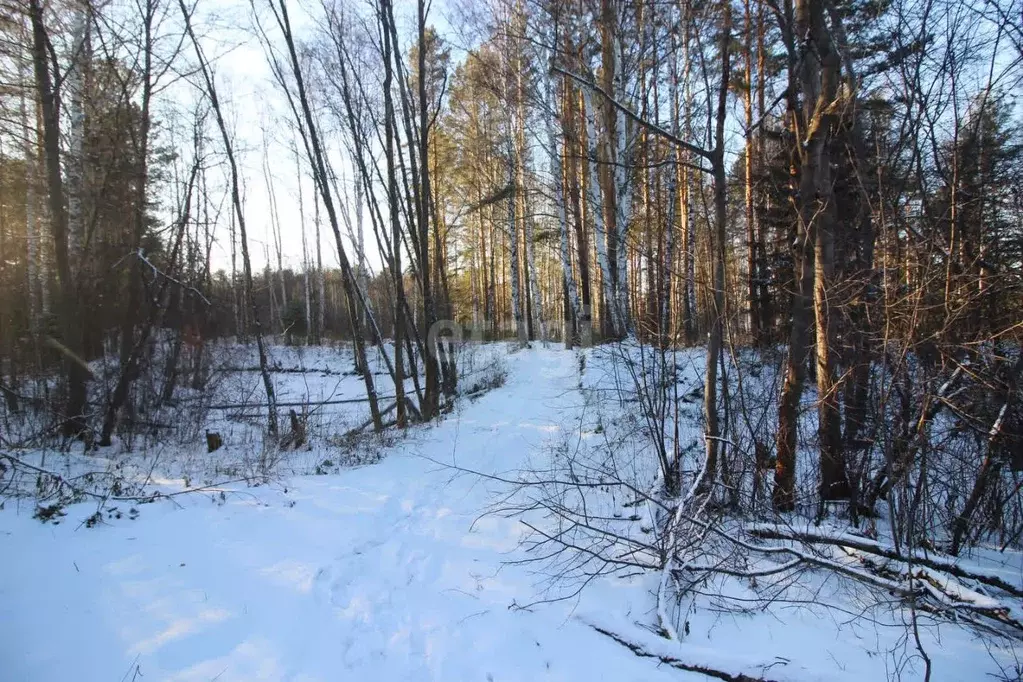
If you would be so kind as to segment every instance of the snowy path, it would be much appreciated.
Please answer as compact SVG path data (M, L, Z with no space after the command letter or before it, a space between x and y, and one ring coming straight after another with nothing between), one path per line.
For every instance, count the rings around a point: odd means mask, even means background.
M218 504L204 496L143 506L138 520L120 519L96 529L75 528L93 508L78 504L61 525L41 527L28 510L0 512L0 681L65 680L163 680L628 680L687 679L681 672L658 669L653 662L637 658L572 617L572 603L541 605L527 612L507 608L537 599L537 578L526 568L501 565L516 548L521 528L515 521L487 518L471 526L494 492L478 480L438 466L432 459L489 472L516 470L579 403L573 354L538 350L509 355L509 383L408 441L380 463L333 476L294 478L286 491L256 488ZM619 610L630 608L625 595L614 603ZM646 620L644 602L633 617Z

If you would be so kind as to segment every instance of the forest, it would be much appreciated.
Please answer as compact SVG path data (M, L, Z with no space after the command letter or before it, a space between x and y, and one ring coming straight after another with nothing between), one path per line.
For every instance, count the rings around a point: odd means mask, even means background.
M643 680L666 674L731 680L958 679L1023 679L1023 6L1009 0L0 0L0 510L0 531L24 543L75 510L89 528L147 519L141 504L243 504L253 496L276 509L313 474L401 496L401 476L426 507L463 509L466 539L480 520L514 526L516 553L471 560L526 566L546 577L546 590L510 591L529 613L641 574L628 609L611 589L600 619L576 620L611 653L589 674L569 658L567 679L592 679L609 665ZM829 627L877 642L847 645L829 661L768 643L731 658L723 641L782 623L812 639ZM145 648L116 648L83 679L212 679L218 671L171 661ZM495 679L483 667L400 668L382 643L385 679ZM430 486L467 477L495 490L456 503ZM538 679L516 652L500 650L497 678ZM75 669L25 660L12 679L53 679ZM265 679L291 679L309 663L284 654ZM404 522L367 513L382 538L406 537ZM4 583L42 570L12 558ZM358 670L324 657L323 680ZM717 633L715 612L748 622ZM229 660L230 680L260 677ZM12 605L6 612L12 625L34 607ZM334 488L308 495L348 505ZM715 639L690 647L696 629ZM463 551L425 545L426 555Z

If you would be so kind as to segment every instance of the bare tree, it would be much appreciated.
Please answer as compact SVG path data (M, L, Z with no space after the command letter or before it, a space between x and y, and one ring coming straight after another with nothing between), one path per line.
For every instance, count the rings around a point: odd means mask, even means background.
M233 143L222 110L214 80L198 39L193 29L191 12L183 0L179 0L179 5L185 25L186 31L193 46L208 97L213 110L229 165L231 198L235 218L237 222L242 253L244 295L251 311L251 321L256 342L261 378L267 398L268 412L268 433L272 441L277 439L278 433L278 419L275 393L273 383L269 373L266 349L263 337L259 311L253 292L252 268L250 259L244 209L241 199L238 168L235 157Z
M87 381L91 373L82 355L82 329L77 291L78 283L74 280L70 262L68 216L65 206L66 197L61 168L60 136L61 132L57 93L54 88L54 75L51 71L48 49L49 40L42 7L37 0L30 0L29 11L33 37L33 58L36 82L42 112L43 136L51 229L61 300L60 310L63 337L61 341L50 340L63 353L67 390L67 396L63 412L63 434L68 437L82 437L87 430L86 415Z

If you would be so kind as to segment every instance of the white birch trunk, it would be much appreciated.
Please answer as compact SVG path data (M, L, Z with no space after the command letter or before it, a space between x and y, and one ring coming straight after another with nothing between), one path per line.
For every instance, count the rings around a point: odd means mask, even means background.
M67 86L70 97L69 108L69 152L67 156L68 237L69 262L72 280L77 280L81 265L85 239L84 194L84 172L85 104L86 71L91 58L90 21L88 7L83 3L75 3L72 45L72 65L67 75Z
M629 305L628 259L627 246L628 229L632 211L633 188L632 176L629 168L632 158L632 148L628 122L622 109L616 109L616 148L614 172L614 183L617 196L616 204L616 242L617 280L615 284L616 302L619 318L622 323L620 331L627 335L634 334ZM622 83L621 68L615 68L615 86L616 92L612 95L619 101L625 103L625 89ZM620 54L620 45L616 34L614 42L616 54Z
M363 211L364 197L364 189L361 181L356 180L355 185L355 210L357 261L357 285L368 301L368 277L365 252ZM361 312L362 326L363 330L367 329L366 307L363 307Z
M595 245L597 254L597 260L601 273L601 280L603 299L611 317L610 324L612 330L617 331L620 326L607 252L607 238L603 214L598 173L599 156L597 152L596 111L593 106L591 91L585 87L583 91L586 114L588 152L590 159L589 168L590 180L587 188L588 198L594 218Z
M322 262L322 256L320 226L319 197L319 193L314 191L314 219L316 250L316 260L318 292L317 325L317 340L321 342L324 333L326 300L325 295L325 275Z
M507 219L510 242L511 294L513 319L516 336L520 343L525 344L527 340L527 336L520 304L518 234L516 216L516 196L514 192L508 197ZM514 145L509 136L508 152L509 156L508 167L508 183L516 192L520 190L515 186L517 161Z
M40 260L39 237L37 230L35 211L36 198L35 193L35 163L34 142L36 135L35 126L29 124L27 93L34 91L31 87L31 51L19 63L20 79L24 85L19 100L19 110L23 139L23 151L25 159L25 180L26 186L25 209L27 252L27 273L29 324L33 332L38 326L38 313L39 307L37 297L39 286L38 264ZM30 42L26 36L26 46Z
M534 227L533 220L529 219L526 222L526 231L525 238L526 244L527 274L533 304L532 308L535 322L539 325L541 341L545 348L547 344L547 326L543 315L542 304L539 289L539 274L536 268L533 241ZM566 223L562 222L562 233ZM561 212L563 210L563 202Z
M533 328L539 327L541 343L546 347L547 343L547 330L543 315L542 302L539 292L539 275L535 263L533 238L534 234L534 220L523 215L522 221L524 229L526 278L532 304L530 312ZM526 205L525 158L525 93L523 87L522 73L524 68L520 52L516 60L516 88L517 94L516 137L518 148L516 152L517 166L517 192L521 192L523 209Z
M269 295L270 315L270 320L277 319L281 330L284 331L284 327L282 315L277 304L277 297L273 280L273 274L270 263L270 258L269 247L264 242L264 257L265 261L264 276ZM271 331L271 337L273 336Z
M520 344L525 345L527 341L527 335L521 309L518 237L516 214L517 194L522 188L517 186L517 172L519 162L514 136L517 126L516 108L511 108L507 122L507 145L508 161L507 176L508 186L512 190L508 198L507 219L510 243L511 297L515 334ZM506 37L502 58L505 75L510 72L510 38ZM505 93L510 95L512 91L506 77Z
M692 328L697 330L697 309L695 275L695 260L696 254L695 237L692 219L692 174L688 168L685 173L685 186L683 190L684 199L683 212L683 228L685 237L686 251L684 258L684 272L685 291ZM692 91L691 72L692 67L689 44L688 23L688 7L685 21L686 29L683 46L683 58L685 66L684 77L685 92L684 122L686 139L691 139L693 134L692 125L692 114L694 103L694 99Z
M235 323L236 336L239 341L244 335L244 326L241 313L240 296L237 285L237 254L236 231L236 217L233 201L230 206L229 220L231 259L232 312L234 317Z
M668 210L665 229L665 252L662 263L663 283L662 298L660 304L660 317L662 338L674 343L670 320L671 303L673 299L673 271L675 259L675 219L679 201L678 190L678 178L683 151L677 147L674 154L675 164L669 169L668 196ZM676 40L673 34L671 41L672 45L669 80L669 101L672 108L671 115L672 132L676 137L680 137L678 82L678 66L675 47Z
M472 309L472 332L474 335L481 332L480 321L480 297L479 292L480 288L478 280L477 273L481 272L483 267L478 256L478 251L474 248L470 253L468 257L468 270L470 274ZM478 244L478 236L473 232L473 239ZM456 259L456 269L458 266Z
M313 335L311 301L310 265L304 214L304 198L302 190L302 178L299 154L296 147L295 153L296 157L296 178L298 185L298 205L302 244L303 282L305 310L306 344L310 345Z
M563 172L561 160L561 153L558 147L550 115L546 122L548 143L551 156L551 169L554 185L555 202L558 210L560 241L560 252L564 279L568 296L572 320L572 324L577 325L581 319L578 289L573 274L569 240L569 231L563 194L562 179ZM571 335L574 331L566 328L566 335ZM567 341L570 347L571 341Z
M280 297L278 311L278 318L282 332L286 332L284 317L288 304L282 261L282 246L280 232L280 222L273 180L269 164L268 153L268 144L264 133L264 175L268 193L271 211L271 234L276 252L278 283L280 287ZM271 277L268 271L267 286L273 291L273 285Z
M569 242L569 230L562 185L563 171L561 152L558 146L554 123L558 109L553 78L549 72L544 85L549 112L545 117L545 129L553 183L555 203L558 214L560 239L560 255L565 286L569 301L571 320L567 322L564 332L566 347L571 348L573 341L573 327L581 320L579 296L573 272ZM549 61L553 64L554 56L552 52ZM543 337L546 343L546 332L544 328ZM529 258L532 262L532 253Z

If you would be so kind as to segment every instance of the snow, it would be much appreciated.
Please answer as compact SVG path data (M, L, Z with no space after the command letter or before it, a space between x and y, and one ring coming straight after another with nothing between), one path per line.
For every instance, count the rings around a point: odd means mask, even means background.
M857 587L836 588L833 578L812 575L782 602L763 612L727 613L718 608L722 595L754 599L749 581L714 576L687 605L681 642L656 635L661 574L654 571L600 577L573 599L549 600L575 592L574 585L550 587L543 563L522 563L525 528L517 518L484 513L508 497L508 487L466 469L516 480L522 468L542 465L563 441L597 445L593 427L633 408L592 404L601 380L617 380L597 349L586 354L587 382L580 380L578 354L539 348L505 353L496 345L507 373L506 384L475 399L462 399L446 419L381 445L378 463L303 476L332 452L323 442L308 452L287 454L284 477L271 484L181 495L142 505L124 504L91 529L83 522L97 510L95 502L69 506L58 525L33 519L34 504L9 500L0 521L0 681L237 680L706 680L637 656L591 627L611 630L655 653L736 673L793 681L886 679L899 663L889 652L905 634L900 613L852 621L866 600ZM1000 668L985 642L966 629L925 620L920 633L936 666L932 680L981 679ZM357 396L359 380L325 372L318 383L301 374L276 374L282 397ZM306 366L346 372L335 354L308 348L302 359L274 349L282 368L299 359ZM347 406L317 422L323 436L363 417ZM233 445L206 458L241 458L245 445ZM919 662L903 670L904 679L923 678ZM184 482L167 477L160 489L180 489ZM685 437L699 439L699 429L691 425Z
M477 479L437 464L441 460L492 472L512 470L558 426L561 411L574 407L572 354L534 351L509 356L514 368L506 388L483 396L460 414L401 443L379 463L327 476L294 477L283 486L241 489L227 496L195 494L142 506L138 520L112 519L91 530L79 525L95 506L73 505L60 525L41 525L28 507L0 514L0 543L7 558L0 567L0 678L7 680L131 680L137 668L144 680L457 680L684 679L636 657L570 616L570 603L519 611L509 607L537 596L531 571L502 566L517 544L522 529L514 520L489 517L473 523L489 501L490 490Z

